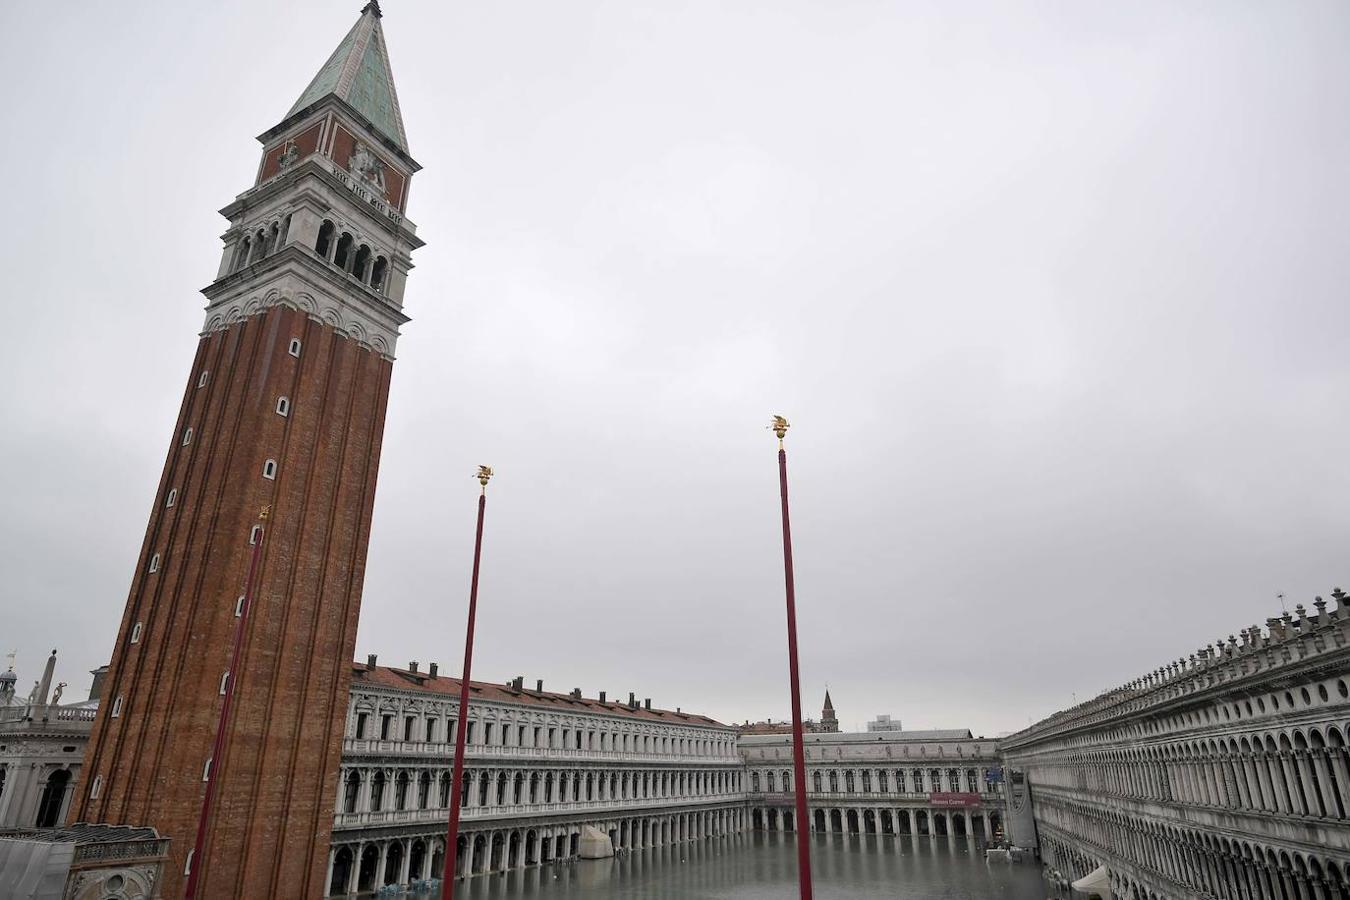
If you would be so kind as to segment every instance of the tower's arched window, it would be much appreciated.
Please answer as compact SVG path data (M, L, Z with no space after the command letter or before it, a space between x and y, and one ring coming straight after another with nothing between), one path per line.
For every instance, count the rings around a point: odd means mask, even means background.
M330 220L325 220L321 225L319 230L315 248L315 252L322 257L327 259L332 249L333 239L335 228L334 224Z
M90 799L98 799L101 792L103 777L100 773L100 775L96 775L92 783L90 794ZM3 785L4 771L0 769L0 794L3 794Z
M202 781L207 782L210 780L213 758L208 758L204 765L202 775Z
M284 416L288 416L289 410L289 399L285 396L278 398L276 406L276 411L278 415Z
M270 255L276 252L279 247L280 233L280 222L272 224L268 232L265 255Z
M299 358L301 349L301 341L297 338L292 338L289 343L288 350L289 355Z
M251 237L247 236L237 243L234 263L232 267L232 271L237 271L243 268L248 262L252 246Z
M337 241L336 249L332 262L340 268L347 270L351 261L354 240L349 233L344 232Z
M166 502L165 504L166 508L174 506L176 502L177 490L176 488L171 488L166 497Z
M219 687L219 694L223 696L227 691L229 679L229 672L227 671L222 674Z
M254 235L252 252L250 262L261 260L266 254L267 250L267 232L261 229Z
M193 435L193 429L189 427L185 429L182 440L182 445L186 446L191 443Z
M198 380L197 387L200 388L205 386L208 380L209 372L205 370L203 370L200 375Z
M238 617L242 616L243 609L245 601L245 595L241 595L237 598L234 616Z
M277 245L275 249L280 249L286 243L290 226L292 220L292 216L288 214L280 223L280 227L278 241Z
M149 563L148 570L151 573L155 573L159 570L161 558L159 552L152 555Z
M115 698L110 715L113 718L119 717L123 706L123 697L120 695Z
M371 251L369 246L362 244L356 252L351 270L357 279L362 281L366 281L366 271L371 259Z
M195 848L188 852L185 862L183 876L186 877L191 874L191 869Z
M142 632L142 622L136 622L131 633L129 642L133 644L138 643Z
M262 534L262 526L256 524L251 527L249 542L250 545L256 545Z
M373 264L370 284L373 289L380 292L384 291L388 262L385 256L378 256Z
M264 478L269 479L275 479L276 475L277 465L275 459L267 459L264 464L262 473Z

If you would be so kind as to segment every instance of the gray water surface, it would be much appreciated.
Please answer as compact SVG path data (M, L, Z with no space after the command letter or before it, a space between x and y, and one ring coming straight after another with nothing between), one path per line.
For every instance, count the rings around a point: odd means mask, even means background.
M718 838L619 855L612 859L558 863L505 874L475 877L456 885L456 900L536 898L540 900L653 900L657 898L688 898L698 900L793 900L798 896L794 834L756 833ZM912 900L1044 900L1048 895L1036 865L985 864L981 847L959 838L950 843L942 837L815 835L812 843L815 895L820 900L863 900L873 898L902 898Z

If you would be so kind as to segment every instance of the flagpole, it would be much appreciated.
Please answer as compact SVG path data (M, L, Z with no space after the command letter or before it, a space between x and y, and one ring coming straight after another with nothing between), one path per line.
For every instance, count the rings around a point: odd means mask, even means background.
M237 680L238 665L247 622L252 603L253 586L265 535L265 527L258 523L254 540L242 603L235 628L230 666L226 674L224 697L219 715L213 747L206 775L207 784L194 844L189 860L189 874L185 892L185 900L195 900L200 874L204 865L203 855L208 823L215 793L215 787L224 749L225 737ZM268 519L271 505L262 507L258 518L260 523Z
M813 890L810 857L810 822L806 797L806 777L799 677L794 577L790 527L786 452L784 446L784 439L789 427L788 421L783 416L774 416L770 427L779 439L778 459L783 537L789 665L792 718L795 816L800 894L801 900L812 900Z
M445 900L452 900L454 893L454 880L457 858L457 842L461 809L461 785L464 761L470 688L471 669L484 516L486 499L486 486L493 473L490 467L480 466L476 476L482 487L478 504L476 534L471 581L463 668L462 672L451 786L450 809L441 896Z

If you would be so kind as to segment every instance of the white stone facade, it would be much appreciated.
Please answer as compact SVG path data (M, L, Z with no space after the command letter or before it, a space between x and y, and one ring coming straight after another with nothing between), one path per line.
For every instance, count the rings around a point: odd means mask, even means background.
M505 688L476 684L470 708L457 871L460 876L517 869L578 856L582 832L588 825L608 837L616 850L636 849L742 831L748 827L743 772L733 728L691 714L561 694L525 690L518 682ZM457 681L404 670L359 667L353 682L341 770L328 878L330 897L439 877L443 869L453 750L453 723L458 714Z
M1001 829L1004 801L993 780L1001 765L995 741L974 737L968 730L804 734L807 776L807 798L813 832L861 834L903 834L938 837L994 839ZM791 735L747 735L740 738L739 749L746 766L752 826L763 830L795 831Z
M1009 768L1009 788L1019 805L1027 802L1036 827L1019 836L1019 843L1039 842L1043 860L1061 877L1073 881L1105 865L1116 898L1159 900L1220 897L1247 900L1348 900L1350 894L1350 763L1345 742L1350 731L1350 612L1339 589L1331 606L1318 597L1312 615L1303 609L1252 627L1007 738L1001 744Z

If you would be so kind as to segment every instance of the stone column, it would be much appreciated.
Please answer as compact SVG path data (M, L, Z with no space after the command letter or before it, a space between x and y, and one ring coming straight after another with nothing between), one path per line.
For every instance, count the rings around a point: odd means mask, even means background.
M348 894L354 893L357 889L360 870L366 842L362 841L357 844L353 860L353 864L348 875L346 889Z
M1281 750L1278 755L1288 791L1289 801L1293 814L1306 814L1307 810L1303 803L1298 786L1298 778L1291 755L1288 751Z
M1305 799L1305 812L1310 815L1317 816L1322 815L1318 793L1314 782L1308 751L1301 749L1295 749L1292 753L1296 770L1301 782Z
M379 846L379 855L375 878L375 886L376 890L383 886L386 869L387 859L388 843L381 843Z
M327 896L331 889L335 859L338 848L335 846L330 846L326 875L323 885L324 895Z
M408 885L410 878L411 848L411 838L404 838L401 842L402 849L400 870L398 883L401 885Z
M1308 756L1316 775L1323 806L1326 811L1324 815L1331 818L1340 818L1335 787L1333 786L1329 763L1330 751L1326 748L1307 750Z

